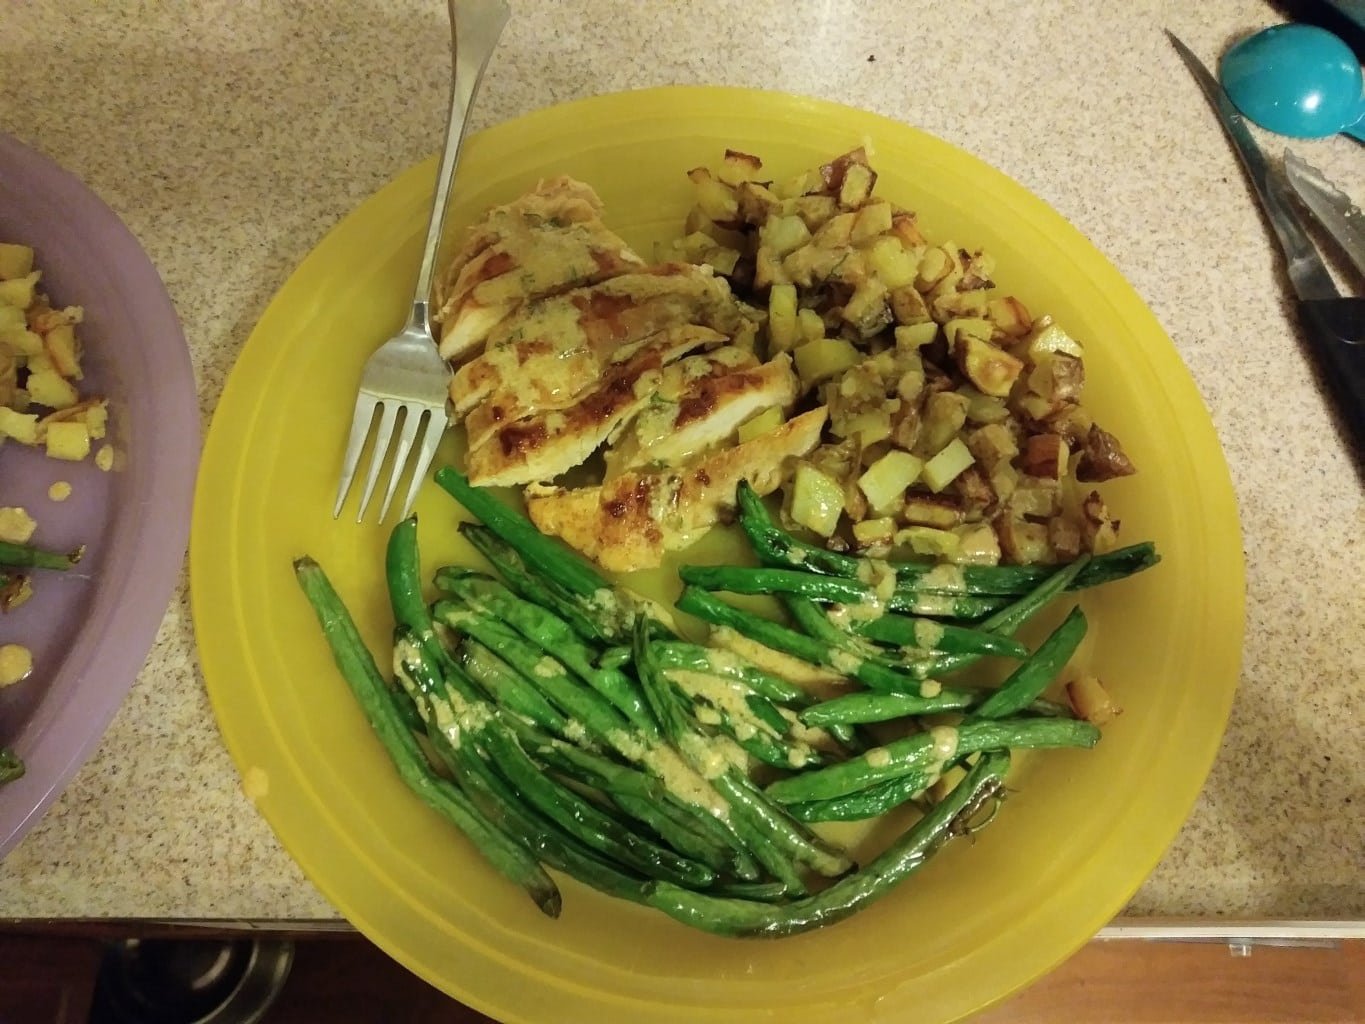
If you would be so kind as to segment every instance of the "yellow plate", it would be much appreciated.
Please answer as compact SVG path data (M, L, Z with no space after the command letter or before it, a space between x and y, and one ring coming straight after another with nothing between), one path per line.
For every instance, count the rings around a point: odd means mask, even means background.
M1125 445L1142 472L1105 490L1128 539L1153 538L1165 559L1155 571L1086 595L1096 667L1126 710L1094 752L1063 751L1029 759L1015 775L1016 796L977 842L953 844L919 876L848 923L779 942L723 940L690 931L659 915L564 882L564 915L552 922L483 865L462 838L405 791L339 677L291 574L291 559L309 552L328 570L377 653L385 650L390 626L381 570L385 530L329 515L361 362L404 319L435 172L430 161L406 173L347 217L300 266L266 311L243 351L212 423L198 484L191 548L194 619L209 693L226 742L261 811L315 884L365 935L431 983L495 1018L525 1022L948 1021L1000 999L1057 964L1119 911L1174 837L1201 786L1218 745L1238 677L1243 621L1243 568L1234 498L1218 442L1192 381L1156 320L1112 266L1049 207L1004 176L947 144L886 118L824 103L751 90L672 88L605 96L536 112L469 141L450 222L458 227L552 173L570 173L600 190L610 222L642 253L677 233L690 198L685 170L717 161L727 145L759 154L776 177L790 176L863 142L874 147L880 194L917 211L928 237L986 249L998 259L998 282L1036 313L1049 312L1087 345L1088 403ZM458 507L429 482L417 504L426 566L469 557L453 533ZM457 455L452 437L437 464Z

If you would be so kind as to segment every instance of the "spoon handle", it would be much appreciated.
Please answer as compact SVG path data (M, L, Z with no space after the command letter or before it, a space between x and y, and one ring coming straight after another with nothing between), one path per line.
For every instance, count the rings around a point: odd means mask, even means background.
M1309 346L1321 372L1320 376L1333 398L1348 439L1354 439L1357 464L1365 472L1365 298L1340 298L1300 301L1298 311L1305 329Z

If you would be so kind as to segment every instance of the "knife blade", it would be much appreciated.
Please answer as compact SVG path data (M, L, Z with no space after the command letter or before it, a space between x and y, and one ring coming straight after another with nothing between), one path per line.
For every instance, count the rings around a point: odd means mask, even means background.
M1340 246L1360 274L1365 278L1365 216L1346 194L1315 167L1287 149L1284 153L1284 167L1289 184L1305 205Z
M1245 120L1214 76L1180 39L1167 29L1166 34L1213 108L1257 195L1263 210L1285 254L1290 281L1300 300L1331 299L1340 294L1294 209L1287 187L1272 172L1268 161L1252 135Z
M1344 425L1355 440L1357 469L1365 475L1365 298L1342 297L1293 205L1292 193L1283 176L1274 173L1243 119L1217 80L1190 49L1171 32L1165 32L1193 76L1216 114L1246 171L1268 221L1285 253L1288 277L1298 297L1297 308L1309 348L1321 371L1321 378L1335 402Z

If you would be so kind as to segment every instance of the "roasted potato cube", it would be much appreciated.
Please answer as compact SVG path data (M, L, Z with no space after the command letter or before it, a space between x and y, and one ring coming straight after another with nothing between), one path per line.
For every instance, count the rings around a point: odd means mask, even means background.
M924 467L924 461L906 451L893 450L878 458L859 478L858 483L874 512L893 509L899 505L905 492L919 477Z
M9 437L22 444L35 445L40 441L37 415L17 412L10 408L0 406L0 437Z
M828 539L834 532L844 509L844 490L840 483L808 463L802 461L796 468L791 491L791 503L789 515L793 521Z
M21 327L15 330L0 332L0 346L4 346L18 355L30 358L34 356L45 354L42 337L36 333ZM0 306L0 313L9 308Z
M1085 547L1094 554L1105 554L1117 547L1119 523L1111 518L1103 500L1097 492L1091 492L1083 501L1081 507L1082 517L1078 524Z
M761 289L781 284L790 285L792 281L785 269L783 261L770 250L760 247L757 252L755 261L754 282L756 288Z
M840 206L846 209L857 209L869 199L875 186L877 175L870 167L863 163L852 163L845 169L838 193Z
M1030 476L1054 480L1058 480L1065 475L1070 452L1064 439L1060 435L1048 433L1031 436L1026 440L1020 463L1020 469Z
M1022 476L1009 499L1008 506L1012 514L1017 517L1028 517L1042 520L1052 517L1060 510L1061 502L1060 488L1055 481L1040 477Z
M736 187L736 195L740 217L746 224L758 226L764 224L772 216L779 215L782 201L767 187L757 182L745 181Z
M860 245L868 243L891 230L893 215L892 205L884 201L872 201L859 208L851 233L851 241L855 244Z
M922 293L928 293L942 285L954 283L961 275L961 268L954 245L945 245L927 248L922 255L915 284L916 288Z
M953 491L958 497L967 516L973 518L989 509L996 502L996 495L985 473L978 466L973 464L964 469L952 482Z
M867 258L872 271L889 291L908 287L918 298L918 293L912 288L917 272L917 262L911 254L907 253L899 241L890 236L883 236L873 243Z
M1092 425L1085 440L1076 468L1076 479L1085 482L1100 482L1118 477L1133 475L1137 469L1123 451L1117 439L1097 425Z
M1024 339L1029 357L1035 361L1045 354L1058 353L1070 356L1079 360L1083 358L1084 352L1080 344L1053 322L1051 317L1043 316L1034 324Z
M7 243L0 243L0 280L11 280L25 277L31 273L34 260L34 250L29 246Z
M788 284L775 284L770 288L768 329L771 354L792 349L799 336L797 316L797 295L795 286Z
M1093 423L1093 419L1088 410L1078 404L1069 403L1047 417L1046 422L1047 428L1063 437L1072 449L1080 447L1085 440Z
M49 457L72 461L82 461L90 452L90 435L86 424L81 421L49 423L46 429L46 452Z
M915 447L915 452L923 457L932 457L948 446L965 424L967 403L961 395L950 391L936 391L925 399L918 443Z
M892 288L890 295L891 308L895 319L898 324L910 326L932 325L925 343L936 335L938 325L933 319L922 295L917 288L911 285Z
M739 211L738 200L733 189L714 177L708 169L700 167L688 172L688 177L695 185L695 198L697 205L704 215L723 227L733 227L739 224Z
M727 148L721 165L717 172L717 176L722 183L732 186L737 186L757 179L762 168L762 161L756 156Z
M22 308L5 304L0 304L0 340L13 333L24 332L28 331L28 323L25 312Z
M993 528L989 523L976 523L957 527L954 531L959 541L958 550L951 560L957 564L990 565L997 565L1001 558L1001 551L997 537Z
M1009 418L1009 411L1003 399L998 397L985 395L969 384L965 384L956 389L967 401L967 418L969 422L980 424L999 423Z
M927 241L919 230L916 219L914 214L904 211L895 213L892 219L891 233L898 237L905 249L909 252L920 252L927 246Z
M888 546L893 542L897 531L897 524L894 518L887 517L860 520L852 525L852 533L855 544L861 549Z
M981 318L984 322L988 304L986 293L981 291L947 291L940 293L936 292L931 303L931 311L935 319L942 323L955 318Z
M26 386L33 403L55 409L62 409L76 404L79 399L78 393L72 384L58 374L55 370L44 369L30 374Z
M824 380L837 376L861 361L862 355L844 338L821 338L806 342L795 349L793 356L803 387L809 389Z
M899 515L901 520L910 525L923 525L947 530L962 523L962 511L955 498L949 495L931 495L911 492L907 494Z
M992 322L999 333L1009 338L1021 338L1027 335L1033 323L1027 309L1020 300L1012 296L992 298L987 305L986 316Z
M960 330L954 339L952 349L954 357L960 370L980 392L986 395L1003 398L1009 395L1014 384L1024 367L1023 363L1002 349L974 334Z
M686 234L702 233L713 239L720 245L741 251L749 251L749 237L744 232L719 225L704 214L699 207L693 207L686 217L684 229Z
M1030 391L1046 399L1055 410L1065 403L1079 400L1084 384L1084 364L1079 358L1063 353L1044 353L1035 358L1028 376L1028 387Z
M812 235L801 218L796 216L770 216L760 231L759 238L760 247L768 249L780 258L802 247L811 241Z
M1018 444L1013 433L1004 424L987 424L968 433L965 440L974 457L988 472L992 473L1002 464L1008 465L1019 452Z
M948 530L925 526L911 526L897 532L895 536L896 546L907 547L916 555L953 560L958 555L960 544L960 536Z
M923 482L935 493L941 492L961 474L973 465L973 459L970 452L960 438L954 437L945 447L925 463L922 473Z
M1098 678L1092 675L1082 675L1067 684L1066 688L1070 704L1078 716L1096 726L1104 726L1123 713L1122 710L1112 698Z
M16 544L27 544L36 530L37 522L23 507L2 507L0 511L0 541Z
M805 195L783 201L781 214L799 216L806 224L810 232L816 232L839 212L837 202L833 197L824 195Z
M37 284L41 276L41 271L33 271L22 276L4 280L0 280L0 304L13 306L25 311L33 304Z
M1068 562L1073 561L1082 553L1082 540L1080 530L1076 522L1062 515L1057 515L1048 521L1048 539L1059 561Z
M870 338L892 324L893 318L889 304L886 286L874 278L857 287L843 308L842 318L864 338Z
M1009 511L1002 511L993 518L991 524L996 534L1003 557L1010 563L1024 565L1050 562L1054 560L1048 540L1046 525L1032 522L1018 518Z
M73 328L70 324L62 324L47 332L43 337L44 348L56 372L68 380L80 380L83 376L80 365L80 352Z
M820 170L809 170L775 187L774 190L780 198L787 199L823 193L827 187Z

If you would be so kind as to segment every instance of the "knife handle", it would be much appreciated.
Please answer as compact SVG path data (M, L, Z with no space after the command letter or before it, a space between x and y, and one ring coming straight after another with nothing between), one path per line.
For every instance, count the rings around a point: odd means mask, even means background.
M1365 297L1299 301L1298 310L1326 383L1334 398L1341 418L1355 442L1357 460L1365 460Z

